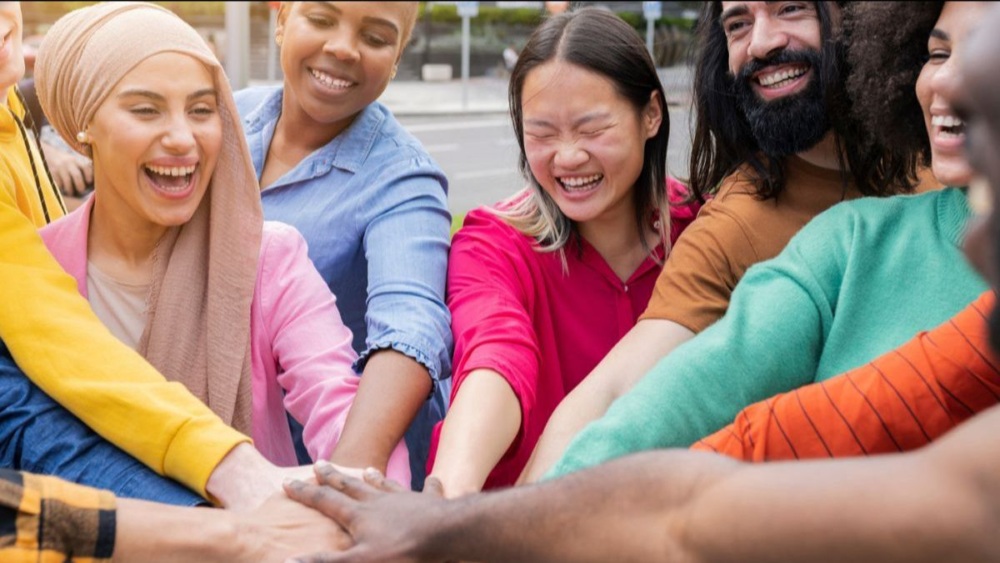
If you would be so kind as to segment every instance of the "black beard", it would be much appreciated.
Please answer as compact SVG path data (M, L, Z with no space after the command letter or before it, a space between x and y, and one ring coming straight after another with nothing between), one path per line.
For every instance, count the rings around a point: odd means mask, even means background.
M824 85L819 73L820 63L820 53L815 50L790 51L786 49L765 60L752 59L740 69L739 74L732 79L732 89L759 148L769 157L782 157L802 152L815 146L826 134L830 128ZM767 66L787 63L806 63L812 73L806 88L798 93L771 101L763 101L751 86L755 81L752 76Z

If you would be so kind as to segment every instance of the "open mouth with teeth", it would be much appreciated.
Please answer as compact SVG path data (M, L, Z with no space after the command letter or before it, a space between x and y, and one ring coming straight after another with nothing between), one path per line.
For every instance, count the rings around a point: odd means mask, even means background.
M596 188L604 178L603 174L595 174L586 176L564 176L556 178L562 188L568 192L573 193L585 192Z
M956 138L962 136L965 132L965 126L964 121L957 117L948 115L934 115L931 120L932 126L938 128L939 133L942 137L949 138Z
M170 167L146 165L144 171L147 177L156 189L169 195L178 195L183 194L191 188L193 181L197 165L174 167Z
M774 72L762 73L756 76L757 83L766 88L771 88L778 89L789 85L797 79L808 72L810 68L809 66L796 66L792 67L786 67Z
M313 68L309 68L309 72L317 81L328 89L337 90L345 90L355 85L357 83L339 78Z

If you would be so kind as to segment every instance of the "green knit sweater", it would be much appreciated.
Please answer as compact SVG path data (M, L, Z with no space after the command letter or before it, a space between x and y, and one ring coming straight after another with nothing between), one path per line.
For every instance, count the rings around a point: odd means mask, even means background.
M807 224L778 257L750 268L733 293L727 313L718 322L659 362L628 394L618 399L601 419L587 426L572 442L549 476L568 473L634 452L656 448L685 447L728 424L743 407L776 394L831 377L865 363L950 318L988 287L968 265L959 246L970 213L963 190L949 189L921 195L861 199L836 205Z

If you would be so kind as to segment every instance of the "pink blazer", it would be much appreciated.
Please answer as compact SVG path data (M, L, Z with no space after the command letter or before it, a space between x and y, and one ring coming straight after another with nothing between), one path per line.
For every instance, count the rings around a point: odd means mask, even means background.
M296 458L285 410L304 425L303 439L309 453L315 460L328 459L340 437L359 384L359 377L351 367L357 356L352 347L352 333L342 322L334 297L308 257L306 242L293 227L277 222L265 222L253 302L251 308L251 335L253 412L252 437L257 448L267 459L280 466L297 465ZM77 281L79 292L87 298L87 245L92 199L72 213L42 229L41 236L56 259ZM401 440L390 457L387 475L401 483L410 483L409 461L405 443Z

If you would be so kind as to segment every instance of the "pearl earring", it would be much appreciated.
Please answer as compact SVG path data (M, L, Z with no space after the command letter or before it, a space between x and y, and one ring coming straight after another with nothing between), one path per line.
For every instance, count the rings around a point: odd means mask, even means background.
M87 134L83 131L79 131L76 136L76 140L81 144L88 144L88 138Z

